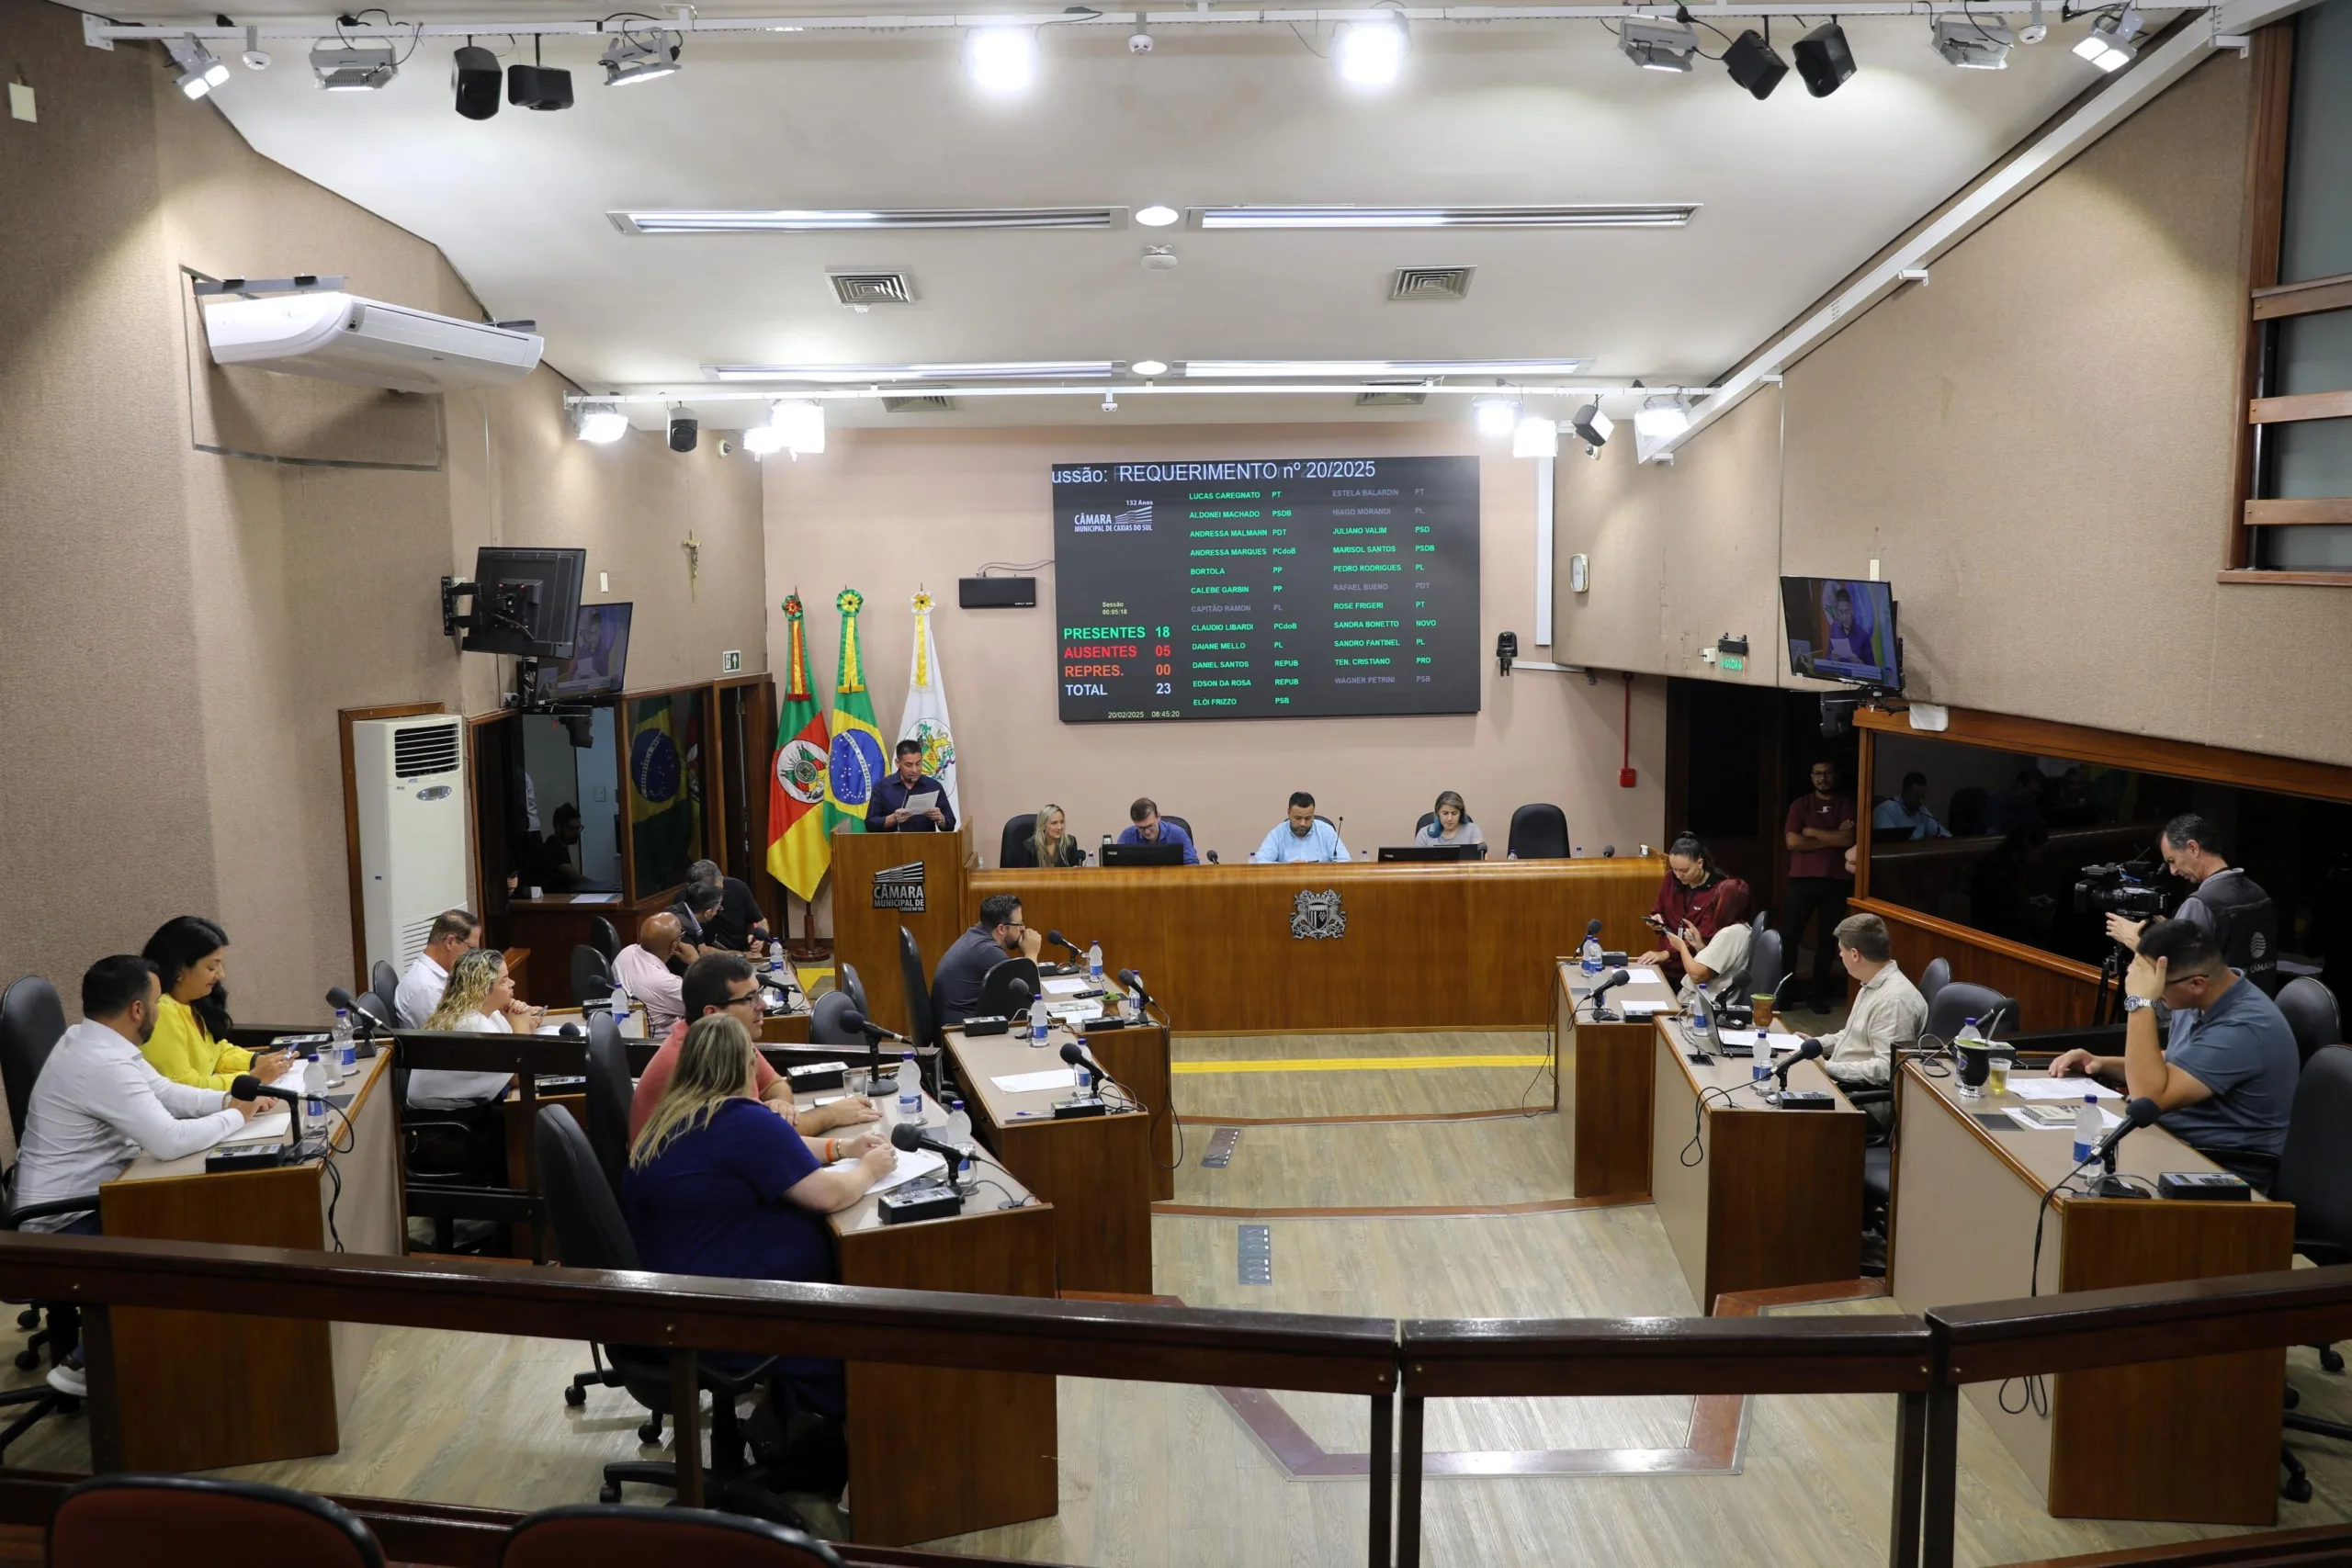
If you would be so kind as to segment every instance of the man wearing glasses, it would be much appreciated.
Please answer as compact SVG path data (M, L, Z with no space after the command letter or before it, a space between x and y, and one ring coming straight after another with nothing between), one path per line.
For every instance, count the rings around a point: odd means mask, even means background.
M1025 927L1021 902L1015 896L1000 894L982 899L977 923L959 937L939 962L933 979L933 1004L940 1028L959 1027L977 1007L986 975L998 964L1011 957L1036 958L1042 949L1042 935Z
M752 965L742 955L722 952L707 955L690 965L682 985L684 1016L675 1022L645 1068L631 1100L628 1132L633 1142L668 1086L690 1022L711 1013L732 1013L757 1039L763 1012L760 987ZM817 1147L821 1160L854 1157L879 1142L877 1134L832 1140L820 1136L830 1129L879 1120L879 1113L865 1097L846 1097L806 1111L796 1112L790 1083L762 1057L756 1057L757 1094Z

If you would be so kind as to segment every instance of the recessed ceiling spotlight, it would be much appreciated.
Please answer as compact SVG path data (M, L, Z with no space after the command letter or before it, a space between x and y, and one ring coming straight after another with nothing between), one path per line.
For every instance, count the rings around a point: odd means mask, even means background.
M1342 24L1334 42L1333 58L1340 78L1351 85L1361 87L1381 87L1392 85L1398 77L1409 43L1406 21L1401 14Z
M1792 64L1814 97L1826 97L1855 73L1856 65L1842 27L1832 21L1805 35L1792 49Z
M1155 359L1142 359L1132 362L1129 367L1131 373L1143 378L1154 378L1165 375L1169 367L1165 362Z
M1476 427L1481 435L1498 438L1513 434L1521 421L1521 404L1516 399L1497 395L1473 399L1472 409Z
M1150 227L1165 227L1178 222L1182 215L1177 209L1161 204L1151 204L1139 209L1134 213L1134 220L1140 225Z
M181 68L175 82L186 96L192 100L205 97L216 87L226 83L231 75L228 67L191 33L180 39L167 40L166 47L174 62Z
M629 429L629 422L626 414L616 405L583 403L576 407L574 414L576 435L582 441L595 444L608 444L618 441Z
M1037 39L1035 28L1013 26L990 26L973 28L967 36L965 49L967 71L974 83L985 91L1000 94L1015 94L1025 91L1034 84L1037 62Z
M1727 47L1723 58L1729 76L1758 101L1768 99L1790 68L1763 36L1752 29L1744 32Z
M310 62L320 86L325 91L352 91L379 90L390 84L398 73L398 62L390 41L358 40L330 47L322 44L311 51Z
M605 72L605 85L612 86L633 85L673 74L680 69L678 62L683 39L664 31L649 39L624 33L612 38L600 61Z
M1619 42L1620 51L1637 65L1647 70L1688 73L1699 51L1695 28L1686 23L1632 17L1622 23Z
M1557 456L1559 430L1556 422L1547 417L1529 415L1519 420L1512 432L1512 454L1514 457L1552 457Z
M1979 22L1971 17L1946 17L1935 22L1931 41L1937 52L1956 68L1989 70L2006 69L2008 55L2017 39L2007 26Z
M2075 46L2074 52L2104 72L2113 73L2135 59L2138 47L2133 40L2142 29L2143 20L2135 6L2126 4L2120 13L2098 17L2086 36Z

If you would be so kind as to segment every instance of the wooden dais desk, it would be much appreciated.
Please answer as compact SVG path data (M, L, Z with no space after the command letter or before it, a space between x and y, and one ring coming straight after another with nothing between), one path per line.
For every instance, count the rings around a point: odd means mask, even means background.
M1575 1197L1639 1199L1650 1196L1652 1090L1656 1071L1656 1031L1650 1017L1627 1014L1627 1003L1673 1006L1676 993L1661 980L1635 982L1611 989L1603 998L1603 1008L1619 1015L1620 1021L1593 1021L1585 1000L1593 984L1573 959L1557 959L1554 1018L1555 1102L1560 1135L1569 1140Z
M96 1471L187 1472L333 1453L380 1328L374 1325L118 1307L88 1344L92 1454ZM331 1113L335 1143L349 1148L302 1164L251 1172L206 1174L203 1153L167 1162L143 1156L100 1190L102 1228L107 1237L204 1242L319 1250L339 1244L347 1253L399 1256L404 1249L404 1220L389 1051L359 1063L359 1074L329 1093L348 1096L349 1128Z
M2052 1516L2253 1525L2275 1522L2285 1355L2281 1348L2054 1374L2030 1396L2021 1383L1966 1385L1968 1397L2045 1498ZM1900 1073L1889 1287L1905 1311L2025 1296L2033 1289L2036 1222L2042 1194L2072 1169L2072 1131L1994 1127L1975 1119L2028 1102L2014 1096L1961 1099L1956 1080L1910 1061ZM2052 1200L2042 1227L2038 1288L2051 1293L2177 1281L2290 1268L2294 1211L2287 1202L2101 1199L2066 1194ZM2220 1168L2157 1125L2133 1132L2118 1146L2118 1172L2154 1183L2161 1173Z

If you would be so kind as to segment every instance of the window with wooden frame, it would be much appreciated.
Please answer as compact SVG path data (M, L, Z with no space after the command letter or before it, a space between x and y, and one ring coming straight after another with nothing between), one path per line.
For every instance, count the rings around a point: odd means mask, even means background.
M2222 581L2352 585L2352 0L2329 0L2256 35L2254 113L2248 190L2247 275L2251 289L2244 378L2248 413L2239 453L2240 512L2233 523Z

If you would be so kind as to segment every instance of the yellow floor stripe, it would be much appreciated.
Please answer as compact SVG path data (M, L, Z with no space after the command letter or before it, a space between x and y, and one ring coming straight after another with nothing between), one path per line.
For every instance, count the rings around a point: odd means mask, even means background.
M1539 1054L1309 1058L1178 1062L1170 1066L1176 1075L1388 1070L1423 1070L1470 1067L1525 1067L1547 1063L1549 1056Z

